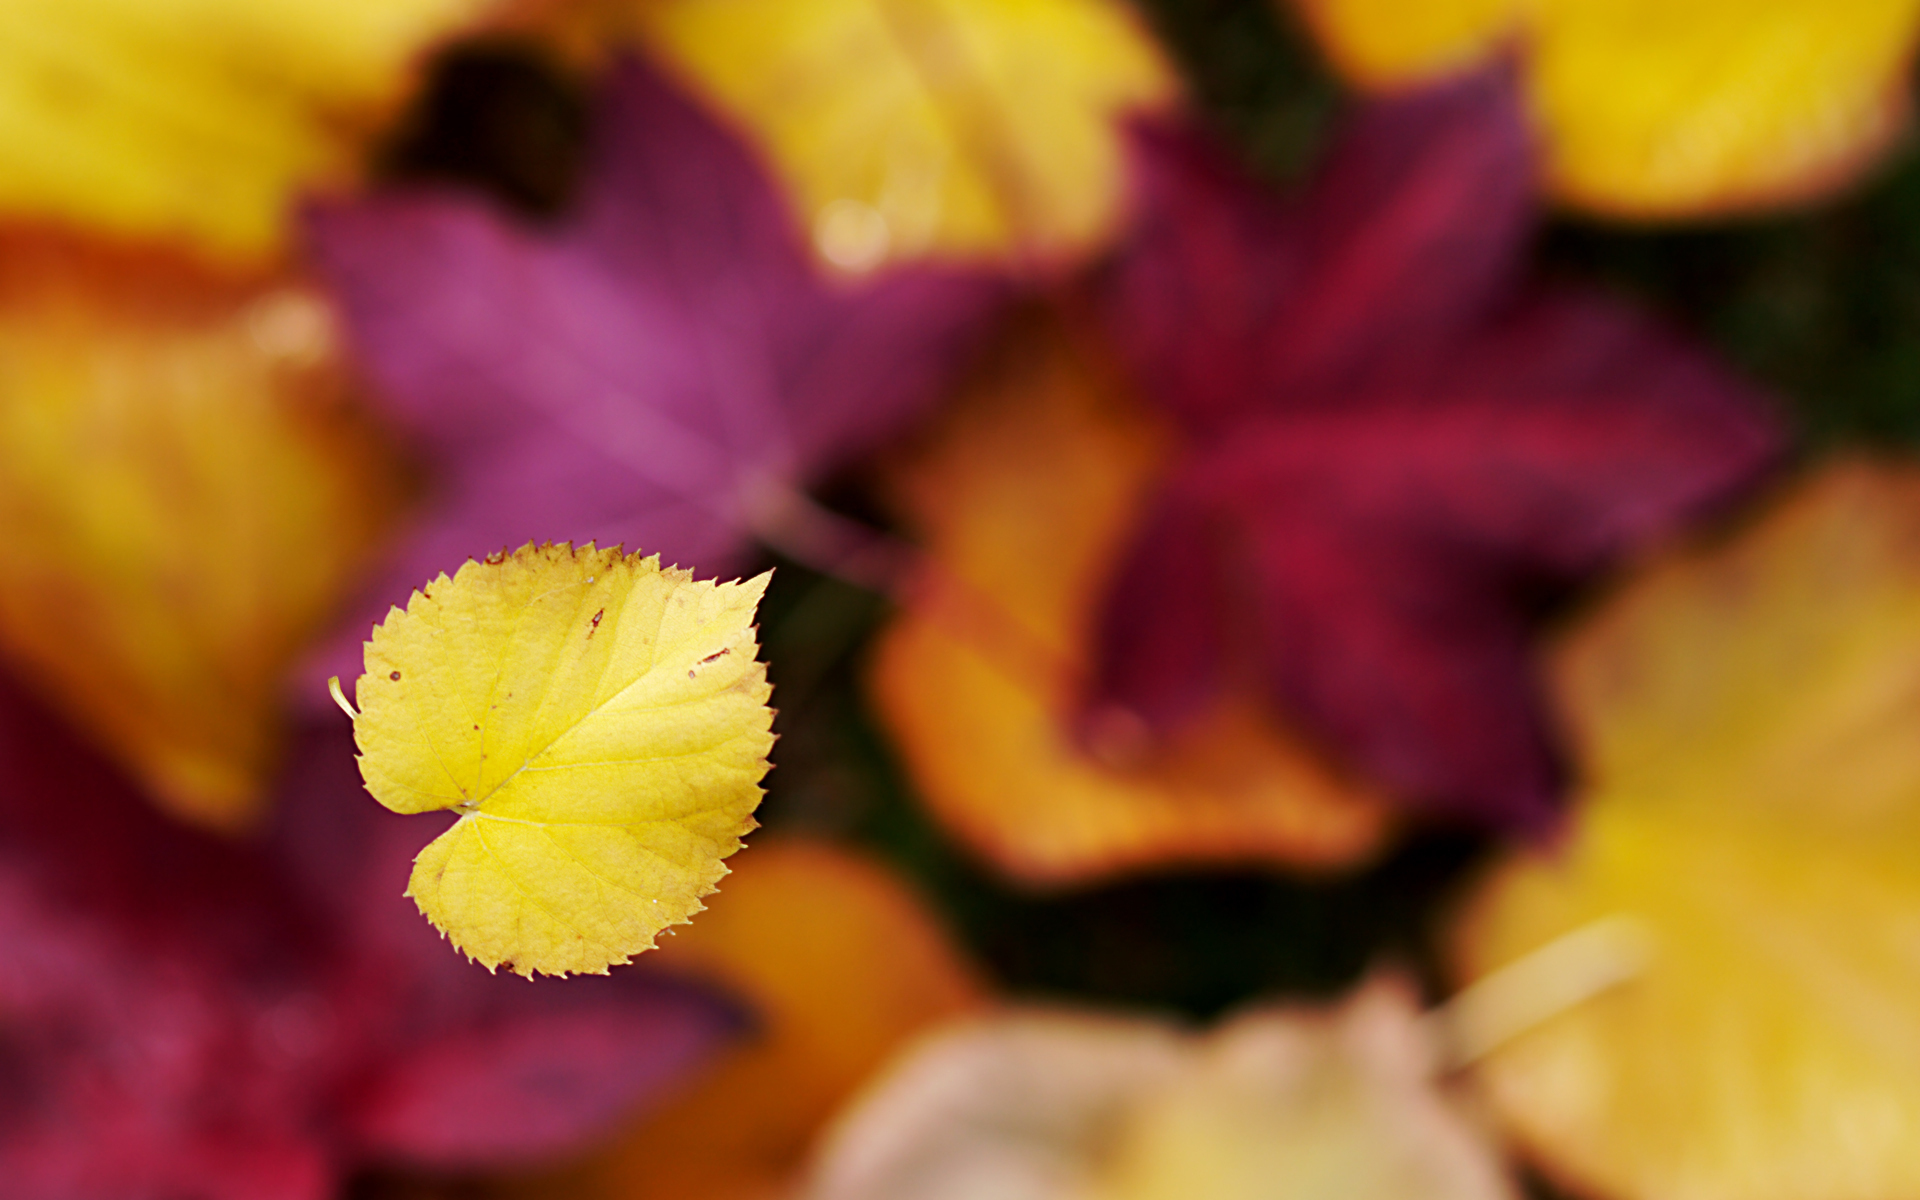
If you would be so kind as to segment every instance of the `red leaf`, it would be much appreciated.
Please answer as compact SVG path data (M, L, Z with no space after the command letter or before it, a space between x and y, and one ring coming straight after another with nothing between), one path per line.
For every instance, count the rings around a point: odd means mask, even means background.
M640 975L562 994L473 969L430 933L410 940L399 929L424 926L403 896L406 851L397 840L366 837L363 812L383 813L361 791L344 734L311 735L295 758L284 825L266 845L231 844L171 823L56 724L0 683L0 900L0 1170L8 1197L51 1200L187 1195L236 1200L320 1200L354 1163L376 1155L461 1166L574 1147L684 1072L737 1024L729 1009L685 988ZM392 1096L430 1097L426 1068L459 1044L478 1048L442 1086L437 1128L418 1103L395 1109ZM468 1107L480 1095L496 1107Z
M1495 72L1364 111L1302 204L1289 208L1188 135L1149 130L1137 142L1145 207L1141 239L1115 265L1100 294L1110 329L1152 395L1183 420L1191 438L1109 592L1097 701L1126 705L1162 725L1180 718L1231 664L1250 663L1278 702L1357 765L1409 799L1485 820L1536 825L1551 816L1561 774L1532 659L1533 611L1548 597L1632 547L1660 538L1750 483L1776 457L1782 437L1758 393L1676 339L1601 297L1530 291L1511 277L1529 225L1530 159L1507 76Z
M1305 197L1288 199L1260 186L1215 146L1179 128L1142 124L1135 129L1139 228L1102 289L1117 344L1149 391L1198 432L1213 433L1283 397L1286 405L1340 404L1342 396L1370 382L1413 376L1456 335L1482 321L1516 271L1533 218L1533 161L1528 136L1506 73L1488 73L1409 100L1360 110Z

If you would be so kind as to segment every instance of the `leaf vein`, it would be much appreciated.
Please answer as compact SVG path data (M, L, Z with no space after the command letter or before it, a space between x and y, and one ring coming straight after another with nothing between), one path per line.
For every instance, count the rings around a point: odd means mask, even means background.
M475 824L473 832L484 852L496 863L503 878L533 906L543 912L552 920L602 950L610 951L609 960L615 961L628 957L619 953L609 944L599 939L591 937L586 931L563 917L540 899L524 885L510 868L506 860L490 845L480 827Z

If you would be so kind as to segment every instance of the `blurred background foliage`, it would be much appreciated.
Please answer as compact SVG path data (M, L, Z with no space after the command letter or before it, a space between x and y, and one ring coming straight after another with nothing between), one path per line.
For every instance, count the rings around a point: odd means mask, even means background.
M1028 996L1167 1008L1208 1019L1259 996L1335 996L1383 958L1411 967L1438 999L1431 928L1495 845L1485 834L1426 830L1403 835L1369 868L1320 881L1255 870L1172 872L1053 895L1011 888L934 827L870 713L864 693L863 651L889 614L889 601L793 562L769 561L779 569L761 616L781 735L761 821L771 831L806 831L864 844L901 868L925 890L965 944L1006 986ZM1802 457L1849 445L1907 448L1920 437L1920 159L1901 152L1841 197L1783 214L1673 227L1637 227L1553 214L1534 257L1548 274L1611 287L1703 339L1789 404ZM379 160L386 179L450 181L477 188L535 219L564 211L575 184L587 128L586 84L557 62L515 41L487 41L450 50ZM1274 182L1299 182L1310 168L1344 96L1301 34L1268 0L1139 0L1149 22L1178 64L1202 116ZM855 472L820 491L829 506L884 525L869 477ZM413 1195L405 1179L379 1174L356 1185L362 1199ZM1532 1179L1534 1195L1554 1194Z
M1262 994L1336 995L1383 957L1414 967L1435 989L1427 928L1492 844L1480 834L1432 831L1405 836L1368 870L1319 882L1254 871L1171 873L1049 897L1011 889L934 829L868 712L862 694L861 649L887 617L887 601L797 564L781 561L762 616L779 709L777 763L761 815L764 826L844 837L875 848L926 887L968 946L1010 987L1033 994L1167 1007L1208 1018ZM1840 444L1910 446L1920 433L1920 219L1920 158L1896 154L1866 184L1814 208L1723 223L1640 228L1556 214L1543 232L1537 257L1547 273L1612 287L1704 339L1789 404L1806 455ZM536 219L562 211L571 195L586 133L585 85L554 60L511 40L462 45L446 54L380 161L388 179L449 181L476 187ZM1276 183L1298 182L1311 168L1342 95L1286 14L1263 0L1143 0L1144 15L1178 64L1202 117ZM850 476L825 490L830 505L881 523L864 478Z
M1348 116L1413 77L1367 72L1322 19L1338 7L1367 38L1419 40L1428 14L1479 14L1477 63L1579 6L1344 0L1091 0L1078 24L1035 0L884 5L741 0L426 1L447 23L351 53L382 89L300 57L353 23L302 3L257 28L242 3L199 35L124 0L98 0L92 57L66 60L57 4L19 41L57 206L31 205L11 256L9 501L26 616L4 626L15 667L117 762L62 740L0 679L1 926L0 1153L38 1154L54 1189L99 1164L175 1199L265 1195L234 1143L288 1135L262 1162L362 1200L754 1200L799 1189L866 1106L917 1114L927 1180L1006 1181L1087 1120L1072 1154L1147 1149L1087 1115L1139 1121L1180 1079L1254 1044L1239 1109L1113 1197L1230 1193L1204 1167L1271 1188L1325 1148L1334 1192L1411 1163L1412 1195L1450 1195L1411 1145L1465 1070L1506 1137L1472 1152L1548 1200L1528 1161L1618 1196L1847 1196L1857 1157L1919 1187L1914 860L1920 585L1920 425L1920 156L1895 143L1893 6L1740 8L1603 0L1570 69L1591 118L1645 186L1678 160L1706 187L1685 219L1661 225L1570 183L1563 151L1580 141L1542 99L1544 50ZM367 798L319 679L358 672L365 629L418 582L526 526L534 538L637 539L705 575L777 569L758 619L780 734L756 840L720 904L641 969L531 988L457 958L388 882L420 844ZM307 661L299 606L343 599L286 564L389 548L321 503L274 524L274 491L321 494L267 451L297 438L231 416L309 398L394 419L364 476L339 464L339 494L433 533ZM243 717L245 778L206 805L96 711L138 692L140 720ZM167 841L260 870L209 902L267 945L315 914L306 1043L198 906L225 879ZM542 1119L681 1083L646 1071L684 1052L707 1074L584 1156L504 1145ZM86 174L72 64L125 123L126 197ZM1256 675L1255 719L1185 756L1174 711L1197 674L1223 708ZM418 1128L458 1150L379 1142L377 1102L423 1044ZM606 1000L640 1069L551 1014L603 984L659 994ZM907 1042L935 1029L983 1052L916 1097ZM1638 982L1554 1013L1474 1024L1506 976L1509 1000ZM161 979L232 1009L171 1046ZM1400 1043L1377 1072L1339 1030L1378 1018ZM97 1153L117 1136L181 1173L179 1189ZM1643 935L1640 951L1552 957L1599 926ZM1031 1002L1079 1012L1058 1042L1020 1040ZM1360 833L1322 854L1328 794ZM263 116L259 163L221 140ZM1822 168L1784 192L1766 182L1797 162ZM445 1066L494 1069L502 1100ZM43 970L69 943L87 970Z

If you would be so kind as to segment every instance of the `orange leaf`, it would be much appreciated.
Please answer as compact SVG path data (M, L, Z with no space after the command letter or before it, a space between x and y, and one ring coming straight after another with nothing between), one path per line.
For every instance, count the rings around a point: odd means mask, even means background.
M296 279L218 279L173 259L85 248L14 232L0 239L0 537L0 650L177 815L227 829L249 820L271 766L281 674L347 582L398 496L390 461L352 406L345 374L335 355L333 317L323 298Z
M613 1150L583 1168L507 1192L520 1200L563 1196L571 1200L763 1200L784 1194L821 1125L902 1041L932 1023L972 1010L983 1002L982 985L913 895L888 872L858 854L823 843L770 839L741 857L699 920L663 941L655 963L727 986L756 1007L762 1028L684 1095L639 1123Z
M1374 851L1387 826L1380 798L1339 776L1248 696L1229 697L1165 745L1149 745L1122 720L1095 739L1101 759L1080 746L1069 726L1090 652L1091 622L1100 591L1165 447L1162 432L1058 334L1014 344L924 452L898 472L905 509L924 533L934 567L878 648L871 681L880 711L933 811L953 832L1013 877L1035 884L1068 884L1137 868L1195 862L1265 862L1326 867L1350 864Z

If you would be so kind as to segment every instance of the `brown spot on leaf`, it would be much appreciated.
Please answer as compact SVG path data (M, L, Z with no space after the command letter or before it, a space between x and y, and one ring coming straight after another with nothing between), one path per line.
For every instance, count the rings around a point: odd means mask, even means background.
M698 665L706 665L730 653L730 648L723 648L701 659Z
M587 636L591 637L603 618L605 610L602 608L595 613L591 619L591 627Z
M401 671L395 670L390 673L389 679L393 681L398 681L402 678Z
M503 549L494 552L486 556L485 563L489 565L497 565L503 562L507 552Z

